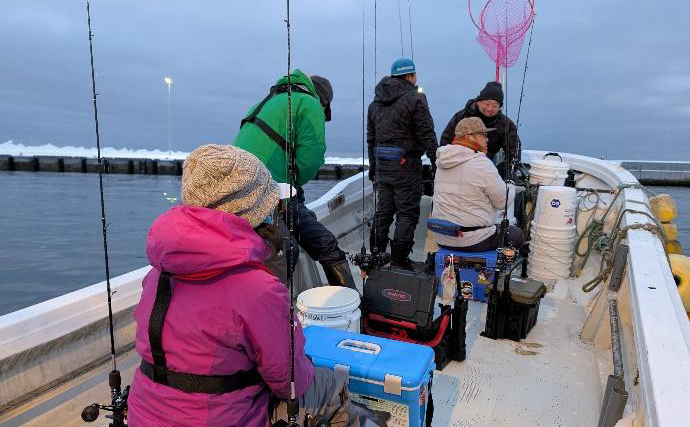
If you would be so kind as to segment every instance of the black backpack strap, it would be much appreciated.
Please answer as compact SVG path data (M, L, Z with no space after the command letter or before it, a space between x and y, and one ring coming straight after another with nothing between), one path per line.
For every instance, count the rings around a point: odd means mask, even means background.
M166 363L165 354L162 347L162 332L165 319L171 300L171 274L164 271L159 276L155 300L149 320L148 331L150 346L154 363L154 370L152 379L156 382L166 382Z
M159 277L155 299L149 320L148 330L150 346L154 364L141 360L140 368L141 372L153 381L179 390L184 392L195 393L218 394L227 393L241 389L251 385L257 385L262 383L262 378L255 367L247 371L239 371L230 375L202 375L177 372L167 369L165 355L162 345L162 333L166 315L172 298L171 279L172 275L168 272L162 271Z
M271 87L269 93L257 106L251 113L241 121L240 129L245 123L250 122L257 126L270 138L274 141L285 151L287 151L287 142L283 136L279 134L264 121L258 117L258 115L266 103L277 94L287 92L287 84L276 86ZM292 84L292 91L294 92L306 94L313 96L308 90L299 85Z

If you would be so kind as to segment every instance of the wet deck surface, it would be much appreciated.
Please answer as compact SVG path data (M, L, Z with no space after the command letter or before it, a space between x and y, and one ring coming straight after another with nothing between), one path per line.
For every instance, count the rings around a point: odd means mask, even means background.
M486 304L472 301L468 314L467 359L462 362L452 362L442 371L436 372L433 389L435 408L433 427L536 426L585 426L596 425L600 392L600 382L596 354L593 348L582 343L579 338L579 332L585 319L584 309L576 303L548 294L541 302L538 322L526 339L518 343L508 340L493 340L478 336L484 329Z

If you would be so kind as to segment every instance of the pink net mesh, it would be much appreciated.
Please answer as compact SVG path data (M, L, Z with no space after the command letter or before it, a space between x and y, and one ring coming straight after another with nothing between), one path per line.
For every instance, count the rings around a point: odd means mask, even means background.
M490 58L495 62L498 67L510 67L516 63L520 55L526 32L534 18L534 0L489 0L481 9L478 21L472 16L471 3L468 3L470 7L470 15L479 32L476 40L484 49Z

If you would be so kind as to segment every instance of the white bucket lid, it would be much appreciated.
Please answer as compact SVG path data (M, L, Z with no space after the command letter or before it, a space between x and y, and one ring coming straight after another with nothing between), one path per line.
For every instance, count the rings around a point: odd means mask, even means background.
M306 290L299 294L297 300L296 305L299 310L303 312L318 313L327 313L331 314L335 313L352 311L358 307L360 302L360 298L359 293L355 290L350 288L338 286L323 286Z

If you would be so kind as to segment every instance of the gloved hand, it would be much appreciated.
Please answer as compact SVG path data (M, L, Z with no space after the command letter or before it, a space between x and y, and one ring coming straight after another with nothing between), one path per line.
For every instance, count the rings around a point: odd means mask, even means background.
M370 181L374 182L375 180L375 169L372 167L371 166L368 170L368 177Z
M323 367L314 367L314 379L303 396L299 397L299 411L298 422L301 426L307 414L314 415L321 415L327 420L330 427L387 427L386 421L390 416L387 412L373 411L361 405L355 403L350 400L347 388L347 379L331 370ZM272 422L282 419L287 419L287 412L285 402L281 402L275 409L271 415Z

